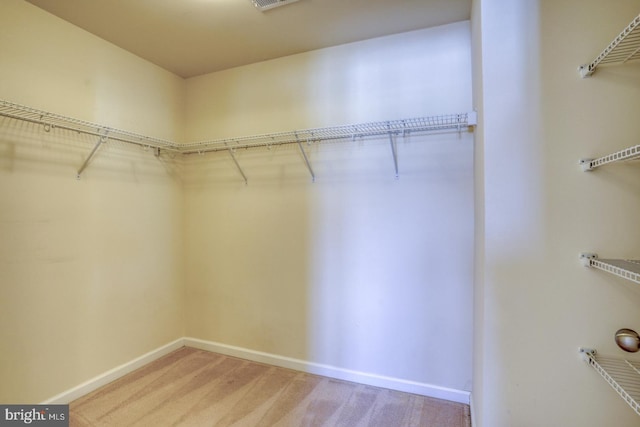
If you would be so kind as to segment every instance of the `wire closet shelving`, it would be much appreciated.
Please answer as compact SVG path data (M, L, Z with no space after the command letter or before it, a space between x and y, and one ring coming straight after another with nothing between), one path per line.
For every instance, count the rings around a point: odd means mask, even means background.
M596 350L593 349L581 348L580 351L585 361L600 374L603 378L636 413L640 416L640 362L633 362L626 359L620 359L598 355Z
M640 284L640 260L614 259L599 259L597 254L589 253L584 253L580 255L585 266L595 268L609 273L616 276L626 279L635 283Z
M94 136L99 138L77 173L78 179L102 144L113 140L153 149L156 156L165 151L185 155L224 151L229 153L246 183L247 179L234 153L239 149L247 149L259 147L272 147L285 144L297 144L313 180L315 175L303 145L338 140L353 140L357 138L380 136L388 136L392 151L396 176L398 176L396 141L397 136L406 136L438 131L455 131L459 132L473 128L477 123L477 117L475 112L383 121L272 133L266 134L194 142L182 143L156 138L72 118L6 101L0 99L0 116L41 125L44 131L49 132L58 128Z
M595 349L585 348L580 348L580 352L587 363L599 373L602 377L635 412L640 416L640 362L633 362L628 359L600 356ZM592 75L600 65L611 64L623 64L633 60L640 59L640 14L592 61L579 67L580 75L584 78ZM618 259L600 259L595 253L582 253L580 257L584 266L601 270L640 285L640 260ZM640 144L594 159L581 159L580 163L584 171L590 171L607 164L629 160L640 159Z
M635 17L605 49L592 61L579 67L579 71L582 77L587 77L592 75L596 70L599 65L612 64L623 64L629 61L640 59L640 14ZM636 145L595 159L583 159L579 161L584 171L590 171L598 167L614 162L637 159L640 158L640 145Z
M580 163L584 171L590 171L607 164L629 160L640 159L640 145L636 145L601 157L594 159L581 159Z
M589 63L580 66L579 71L582 77L587 77L593 74L599 65L612 64L622 64L635 59L640 59L640 15L638 15L632 21L594 60Z

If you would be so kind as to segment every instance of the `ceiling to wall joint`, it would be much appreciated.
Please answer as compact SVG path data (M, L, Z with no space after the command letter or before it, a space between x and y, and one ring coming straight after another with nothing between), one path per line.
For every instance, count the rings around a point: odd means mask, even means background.
M165 0L120 0L98 1L76 0L24 0L64 20L183 78L189 78L236 67L334 46L469 20L472 0L404 0L400 1L380 0L353 1L341 0L298 0L290 7L278 7L291 4L294 0L193 0L187 1ZM251 6L252 2L261 8L277 7L276 10L259 13Z

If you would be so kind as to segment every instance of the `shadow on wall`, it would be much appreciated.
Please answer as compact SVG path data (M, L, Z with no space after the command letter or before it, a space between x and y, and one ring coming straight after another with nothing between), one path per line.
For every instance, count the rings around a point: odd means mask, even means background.
M227 152L189 158L185 164L187 263L188 332L191 336L328 365L468 390L471 376L471 288L473 236L472 134L415 135L398 142L400 177L396 179L388 138L316 145L306 148L317 177L314 184L296 145L236 152L236 156L250 182L246 185Z

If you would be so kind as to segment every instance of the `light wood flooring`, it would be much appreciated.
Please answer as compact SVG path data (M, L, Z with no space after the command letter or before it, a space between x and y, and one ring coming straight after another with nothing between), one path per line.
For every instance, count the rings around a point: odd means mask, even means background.
M470 427L469 406L461 404L308 374L195 349L184 347L70 403L70 426L155 426L228 426L241 427L270 426L289 427L296 426L393 427L416 426L445 427Z

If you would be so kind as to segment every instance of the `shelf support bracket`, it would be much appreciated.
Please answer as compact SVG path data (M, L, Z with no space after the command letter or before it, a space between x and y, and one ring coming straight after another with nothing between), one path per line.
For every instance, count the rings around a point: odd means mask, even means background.
M593 358L597 353L596 349L580 347L579 352L582 357L584 361L589 362L591 358Z
M242 176L245 182L245 184L248 184L248 182L247 178L239 164L235 156L234 151L231 147L228 147L227 149L238 170Z
M584 64L580 66L579 66L578 70L582 78L590 77L594 72L596 68L591 65L593 64Z
M391 147L393 157L395 173L395 178L399 178L398 162L397 155L397 149L396 140L392 132L389 132L390 145Z
M581 159L579 162L583 172L591 171L594 169L592 165L593 159Z
M593 253L581 253L580 255L580 259L584 267L591 267L591 261L596 259L598 258L597 254Z
M315 182L315 175L309 160L305 151L301 143L297 134L296 132L295 135L296 141L301 152L306 165L309 172L312 178L312 182Z
M92 150L87 157L82 165L77 172L76 177L79 180L81 177L81 175L88 165L102 143L105 143L107 140L107 136L106 134L101 136Z

